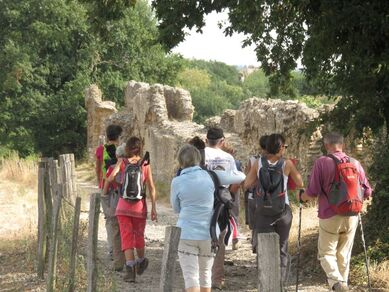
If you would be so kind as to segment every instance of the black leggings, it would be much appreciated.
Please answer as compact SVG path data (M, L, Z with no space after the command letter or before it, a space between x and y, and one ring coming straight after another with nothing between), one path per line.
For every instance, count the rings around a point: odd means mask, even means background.
M291 227L293 217L290 206L286 205L283 213L279 215L275 216L263 216L257 209L255 216L255 223L253 243L253 248L256 250L257 233L265 233L276 232L279 236L280 252L281 268L284 269L288 266L288 242L289 234Z

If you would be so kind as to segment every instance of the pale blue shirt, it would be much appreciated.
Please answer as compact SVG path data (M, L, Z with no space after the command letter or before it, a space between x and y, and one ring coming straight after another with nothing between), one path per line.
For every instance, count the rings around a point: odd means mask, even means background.
M208 172L202 169L198 166L193 166L182 170L180 175L174 178L171 184L171 204L175 212L180 214L176 225L181 228L181 239L194 240L205 240L210 239L210 223L213 212L214 194L214 184ZM216 173L222 185L239 183L245 179L245 175L239 171L225 171L215 170Z
M198 166L182 169L181 174L173 179L171 185L171 204L175 212L179 214L177 226L181 228L181 239L192 240L206 240L210 239L210 223L213 211L214 195L214 184L209 174Z

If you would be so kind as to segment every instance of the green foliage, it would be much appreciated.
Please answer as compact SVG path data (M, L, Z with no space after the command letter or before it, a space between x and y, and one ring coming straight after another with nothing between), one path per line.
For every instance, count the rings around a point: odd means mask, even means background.
M243 46L256 45L255 51L265 73L271 76L271 95L295 96L297 92L288 84L293 81L289 73L296 68L297 60L301 59L306 77L330 95L343 96L338 110L333 113L339 118L331 120L343 129L346 120L351 125L346 130L356 129L361 132L366 125L375 131L389 122L389 48L385 42L388 38L388 25L389 1L368 1L358 0L340 1L336 0L324 1L272 1L268 0L252 1L206 1L154 0L153 5L160 20L159 26L162 40L168 48L172 48L185 39L184 28L195 28L200 31L204 25L204 16L214 11L219 12L227 9L230 21L224 28L225 34L243 33L247 36ZM301 94L312 94L307 92Z
M365 228L367 232L367 242L371 247L370 254L373 259L379 261L389 260L389 216L387 215L389 207L389 171L388 167L389 159L389 151L387 147L389 141L386 137L384 140L378 142L375 151L374 163L369 170L371 177L376 183L374 190L373 199L371 204L368 208L368 212L365 217Z
M286 94L287 90L280 91L276 88L272 91L269 81L263 70L257 69L246 77L243 82L239 81L240 73L237 68L220 62L199 60L184 60L184 67L178 75L176 85L190 91L192 97L192 101L195 107L194 120L200 123L204 122L208 118L220 114L227 108L235 109L239 107L240 103L246 99L254 96L264 98L298 99L304 102L310 107L314 108L330 101L326 97L307 96L300 96L300 87L302 92L312 92L313 90L302 73L296 71L291 73L290 77L293 82L288 83L289 89L289 95Z
M179 73L177 85L190 91L195 109L194 121L201 123L207 118L221 114L226 108L237 108L241 102L248 97L247 91L242 88L239 79L239 73L236 68L220 62L199 60L187 60L184 69Z
M254 72L245 78L243 83L243 87L250 92L251 95L257 97L261 97L263 98L268 96L269 94L269 79L261 69Z
M44 0L40 1L34 0L19 1L3 0L0 4L0 78L0 144L4 147L19 151L22 156L35 152L50 156L66 152L75 152L78 157L84 153L86 140L86 112L84 108L84 89L93 82L99 84L107 97L121 103L125 82L132 79L140 81L175 84L176 76L182 65L181 57L171 55L167 56L159 42L155 19L146 1L139 1L134 7L135 1Z
M215 61L195 60L189 60L187 66L190 68L194 68L201 69L208 72L214 81L220 80L224 80L227 84L234 85L240 85L239 75L240 76L238 69L234 66L230 66L222 62Z

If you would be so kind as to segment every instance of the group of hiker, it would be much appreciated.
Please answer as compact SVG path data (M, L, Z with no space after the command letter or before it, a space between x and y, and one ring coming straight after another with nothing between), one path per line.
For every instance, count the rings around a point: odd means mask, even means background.
M244 190L244 202L246 223L252 231L251 243L254 254L258 244L257 233L276 232L279 236L281 280L286 284L290 262L288 254L288 240L292 223L291 198L287 187L291 185L302 190L295 195L298 203L318 198L319 235L318 244L318 258L327 277L330 289L336 291L348 291L348 277L352 247L358 222L358 215L362 208L363 200L371 197L371 188L360 163L343 152L343 136L337 133L328 133L323 140L327 154L316 160L309 177L307 190L303 190L303 180L295 165L295 160L286 159L287 144L284 136L276 133L261 137L253 148L260 148L261 152L249 158L244 173L240 162L234 158L235 150L227 144L221 128L209 128L204 142L199 136L194 137L179 149L177 157L178 169L171 183L170 201L173 209L178 215L177 226L181 228L178 254L186 291L211 291L212 288L222 290L225 285L224 265L226 245L232 242L233 250L239 249L239 219L240 189ZM125 144L119 145L119 140L122 130L119 126L111 125L106 128L107 142L96 149L96 173L102 193L102 202L106 223L108 247L112 257L115 271L125 270L124 280L132 282L147 269L149 261L145 256L145 242L144 235L147 215L146 192L151 201L151 220L157 220L155 187L153 182L149 152L143 153L142 139L132 136Z

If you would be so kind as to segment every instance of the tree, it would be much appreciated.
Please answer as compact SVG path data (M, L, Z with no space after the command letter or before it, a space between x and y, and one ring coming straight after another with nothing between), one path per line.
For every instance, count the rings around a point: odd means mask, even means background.
M184 28L196 28L199 32L204 25L204 16L213 11L220 12L227 9L230 22L224 28L225 34L242 33L248 35L242 45L255 45L257 57L267 75L273 75L272 83L288 90L291 79L290 71L296 68L296 61L301 58L305 73L309 80L314 80L330 95L338 94L343 96L335 112L341 116L339 125L344 126L344 121L349 121L347 131L354 127L361 132L366 125L376 131L385 123L389 123L389 73L388 69L389 51L387 41L389 34L389 1L344 0L316 1L272 1L268 0L252 1L223 0L207 1L154 0L152 4L160 21L161 39L170 50L185 38Z
M243 87L250 91L251 95L257 97L264 98L269 95L269 82L268 77L264 74L263 70L260 69L248 75L245 79L243 83Z
M235 108L239 107L240 102L248 97L248 92L242 88L238 78L239 74L238 70L234 67L220 62L199 60L186 60L184 69L179 73L177 85L190 91L192 97L192 101L195 108L194 121L201 123L207 118L221 114L226 108Z
M98 1L80 0L30 0L20 1L2 0L0 6L0 145L19 151L21 155L27 155L38 151L44 155L54 155L66 152L75 152L79 157L83 154L86 144L86 115L83 92L86 87L93 82L99 84L107 97L122 102L124 82L131 79L148 82L175 84L176 75L181 67L181 58L173 55L167 55L162 46L158 42L158 33L156 22L146 1L140 1L133 7L135 1L105 0Z

